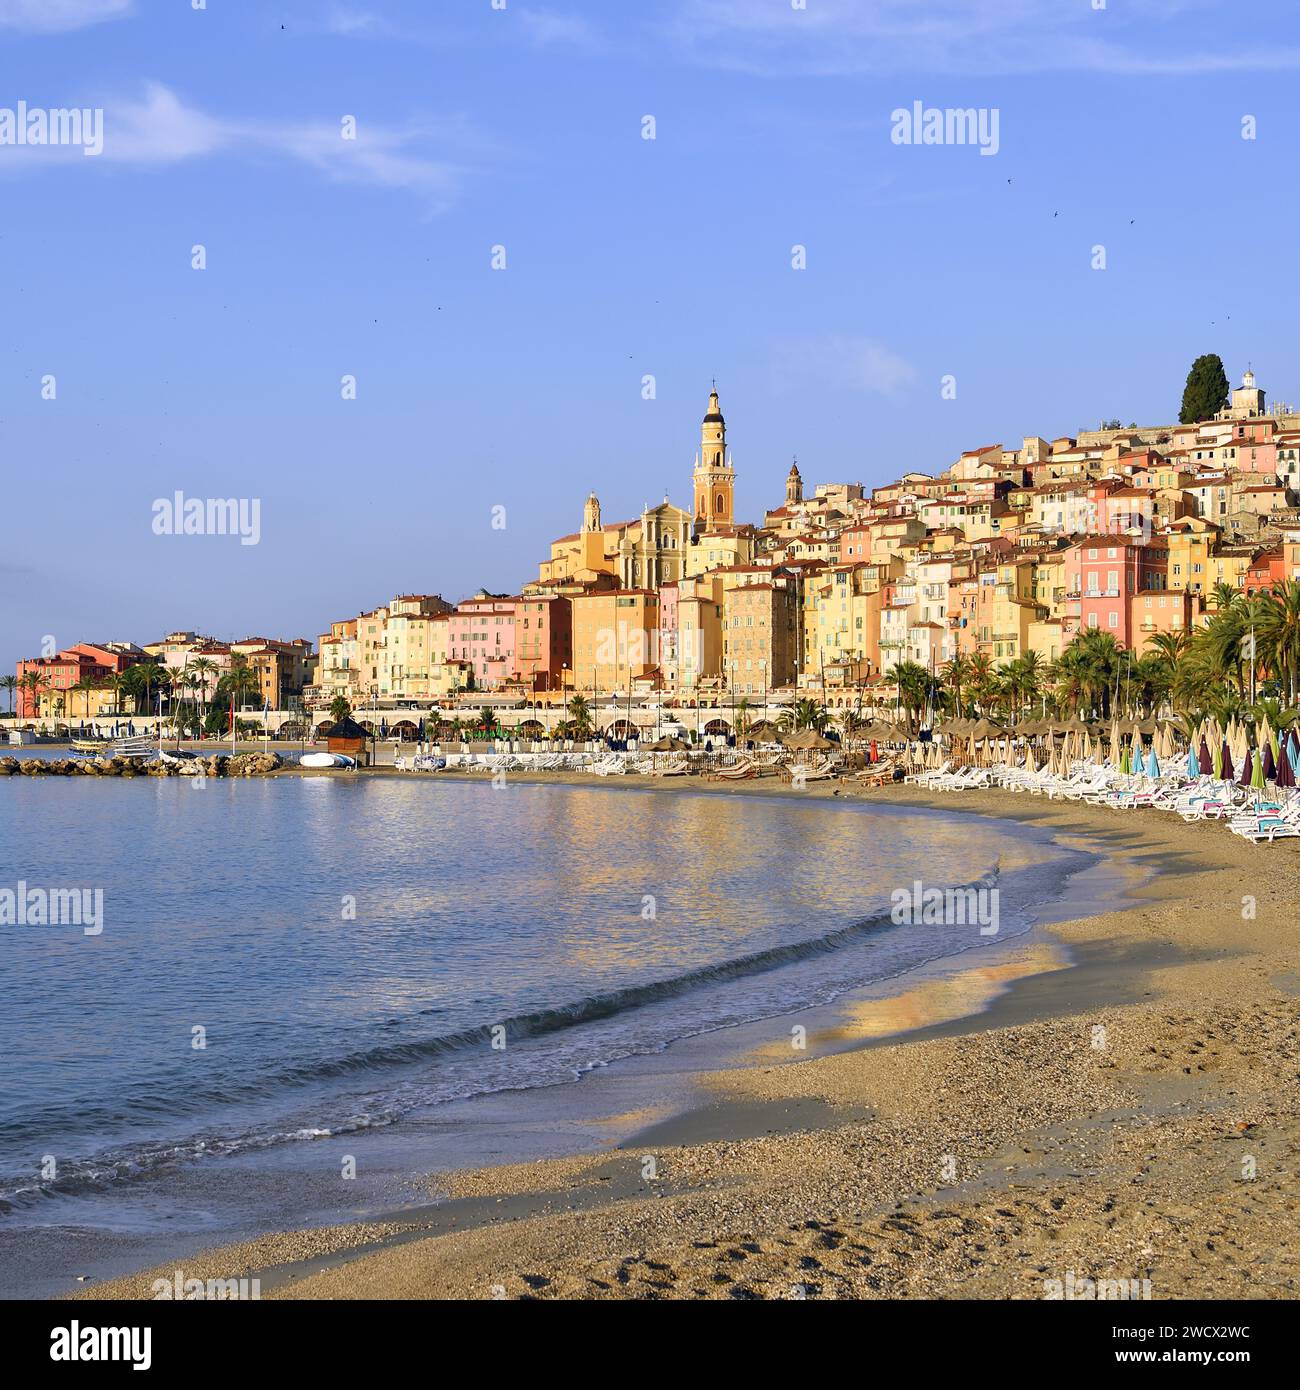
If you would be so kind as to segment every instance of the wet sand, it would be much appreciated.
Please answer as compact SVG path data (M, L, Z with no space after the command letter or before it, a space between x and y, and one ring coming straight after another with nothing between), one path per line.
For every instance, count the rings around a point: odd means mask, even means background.
M428 1207L394 1213L393 1221L274 1235L184 1261L187 1278L260 1276L264 1297L571 1298L1043 1297L1048 1279L1149 1278L1153 1298L1294 1298L1300 1278L1296 1168L1300 1153L1300 1007L1296 955L1300 854L1292 843L1252 846L1215 824L1187 824L1165 812L1121 812L997 791L934 796L895 786L863 798L1031 821L1068 841L1101 845L1116 875L1155 872L1131 908L1053 923L1046 941L921 982L904 978L887 997L846 999L819 1012L809 1061L791 1059L788 1020L776 1020L743 1067L699 1076L700 1103L675 1115L648 1115L616 1149L600 1155L427 1175ZM826 797L855 793L823 784L795 793L775 779L728 784L636 779L657 789ZM78 1296L148 1296L154 1270ZM536 778L630 787L634 779L541 774Z

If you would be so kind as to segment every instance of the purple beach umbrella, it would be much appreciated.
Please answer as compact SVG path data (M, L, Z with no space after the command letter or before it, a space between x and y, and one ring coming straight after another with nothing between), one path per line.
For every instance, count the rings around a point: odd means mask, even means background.
M1272 751L1271 744L1266 741L1264 747L1262 756L1263 760L1263 774L1265 781L1270 782L1275 781L1276 771Z
M1210 775L1213 771L1213 761L1205 737L1201 737L1198 759L1201 775Z
M1247 749L1246 755L1243 764L1240 778L1238 784L1243 787L1249 787L1251 784L1251 778L1253 769L1251 749Z
M1229 746L1226 738L1222 745L1222 780L1227 781L1232 781L1234 774L1234 767Z
M1296 785L1294 772L1290 758L1284 753L1279 759L1276 771L1276 783L1279 788L1290 788Z

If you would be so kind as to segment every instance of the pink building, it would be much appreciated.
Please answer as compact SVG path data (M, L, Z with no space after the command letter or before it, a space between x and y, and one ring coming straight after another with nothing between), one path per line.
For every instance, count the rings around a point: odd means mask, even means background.
M1063 626L1067 639L1084 630L1097 629L1110 633L1124 648L1133 646L1133 597L1140 592L1158 592L1167 586L1168 548L1160 542L1145 544L1137 537L1110 534L1086 537L1065 551L1066 611Z
M451 660L468 662L478 689L498 688L516 672L516 611L522 599L516 596L491 595L481 591L472 598L459 603L448 617L448 656Z
M515 670L506 675L515 675L537 692L563 689L565 668L572 668L572 620L570 599L560 596L543 594L526 596L514 601L514 644Z

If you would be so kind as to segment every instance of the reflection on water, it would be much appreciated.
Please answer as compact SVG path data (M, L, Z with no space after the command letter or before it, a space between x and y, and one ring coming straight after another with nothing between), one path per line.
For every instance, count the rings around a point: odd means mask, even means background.
M62 1189L140 1179L162 1164L380 1125L459 1095L564 1081L618 1057L660 1048L679 1037L833 998L842 990L981 943L974 929L858 925L882 911L897 886L968 884L1001 864L1004 926L1016 930L1016 900L1047 896L1062 872L1063 857L1031 834L1009 839L1005 826L855 803L646 790L396 779L152 780L121 782L12 778L0 785L0 884L103 887L105 931L94 939L68 928L3 927L6 965L0 975L0 1197L32 1194L31 1153L60 1153ZM492 1026L504 1025L506 1048L492 1047ZM192 1047L195 1026L205 1029L206 1048Z

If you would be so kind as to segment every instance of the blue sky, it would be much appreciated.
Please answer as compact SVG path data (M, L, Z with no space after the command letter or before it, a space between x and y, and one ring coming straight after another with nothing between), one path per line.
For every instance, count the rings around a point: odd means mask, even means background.
M104 153L0 145L0 459L0 666L39 651L42 640L149 639L178 626L220 635L317 636L329 622L408 591L516 590L595 487L611 520L664 495L684 505L710 379L717 376L738 472L739 514L752 519L779 500L792 454L808 481L882 482L908 469L939 471L966 447L1094 427L1100 419L1172 420L1191 358L1217 350L1234 377L1251 361L1272 399L1300 400L1294 337L1297 105L1300 29L1293 4L1198 0L826 0L542 0L320 3L207 0L0 0L0 108L103 108ZM152 503L175 492L261 499L262 541L153 535ZM1000 150L893 144L891 111L913 104L998 109ZM339 398L344 374L357 377L357 399ZM807 270L791 269L792 246L807 247ZM207 269L191 269L192 245L206 247Z

